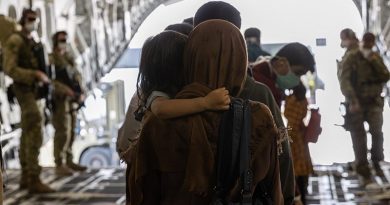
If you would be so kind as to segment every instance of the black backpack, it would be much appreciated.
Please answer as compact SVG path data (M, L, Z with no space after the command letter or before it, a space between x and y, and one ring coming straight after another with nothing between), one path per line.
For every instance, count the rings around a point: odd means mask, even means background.
M244 100L239 98L232 98L230 109L224 113L220 123L217 150L217 158L216 165L217 169L216 176L215 198L212 204L215 205L265 205L272 204L271 198L266 192L264 185L261 182L256 188L254 195L252 196L251 188L253 180L253 174L250 168L250 163L249 142L251 134L251 108L248 100ZM236 203L229 201L228 196L230 192L236 184L238 179L241 191L241 201Z

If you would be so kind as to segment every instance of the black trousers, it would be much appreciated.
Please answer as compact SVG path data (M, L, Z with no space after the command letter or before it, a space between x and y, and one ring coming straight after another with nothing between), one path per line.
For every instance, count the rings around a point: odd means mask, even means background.
M301 197L301 200L304 205L306 205L306 198L308 185L308 181L309 177L307 176L296 176L296 184L297 188L300 193Z

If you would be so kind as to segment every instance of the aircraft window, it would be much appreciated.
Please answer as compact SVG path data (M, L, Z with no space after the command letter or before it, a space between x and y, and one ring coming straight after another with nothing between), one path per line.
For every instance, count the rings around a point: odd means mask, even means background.
M11 5L8 10L8 16L13 19L16 20L17 20L17 15L15 7Z

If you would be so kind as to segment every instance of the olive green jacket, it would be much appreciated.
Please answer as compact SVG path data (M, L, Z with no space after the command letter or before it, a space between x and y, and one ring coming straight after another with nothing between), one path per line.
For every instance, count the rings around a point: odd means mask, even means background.
M22 34L14 33L9 37L4 46L4 60L3 62L4 72L8 75L13 79L15 83L24 84L28 86L33 86L36 81L35 72L38 68L37 67L37 62L32 53L32 47L33 42L22 38Z
M366 99L372 99L380 97L384 85L390 78L390 74L381 57L378 53L374 53L373 56L368 59L365 58L357 47L353 47L355 48L348 49L339 65L338 72L338 76L342 93L346 98L347 102L363 102L368 100Z
M70 77L77 81L81 86L82 84L82 80L81 75L75 66L75 63L73 59L66 55L62 55L55 53L53 53L49 55L49 63L54 66L54 69L67 69L70 75ZM54 92L55 96L60 97L66 96L66 90L70 88L59 80L53 80L54 90Z

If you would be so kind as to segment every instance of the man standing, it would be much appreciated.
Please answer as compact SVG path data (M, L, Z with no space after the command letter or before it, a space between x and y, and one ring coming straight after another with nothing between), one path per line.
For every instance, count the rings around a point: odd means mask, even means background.
M74 103L81 103L84 99L84 92L81 88L81 75L78 71L73 58L66 52L67 44L67 33L64 31L59 31L53 35L53 52L50 56L50 64L55 67L56 78L53 82L55 90L54 95L54 109L52 122L55 129L56 130L54 140L54 155L56 167L56 175L63 176L72 175L74 171L85 171L86 167L73 163L72 147L75 136L74 132L77 114L77 111L74 107ZM64 157L66 161L64 165Z
M21 126L22 132L21 137L19 154L22 172L21 175L20 188L23 189L27 188L30 193L49 193L54 191L40 180L41 167L39 165L38 157L43 138L42 127L42 118L37 103L37 89L40 84L46 84L50 81L46 74L38 69L43 69L38 67L38 60L34 54L33 49L36 44L30 34L36 29L36 23L37 13L30 9L24 9L20 22L22 27L22 31L11 35L6 42L4 48L4 72L14 80L14 92L21 109Z
M262 49L261 44L261 32L259 29L255 28L247 28L249 29L245 30L244 35L247 45L248 55L248 59L249 63L252 63L256 61L258 57L263 56L270 56L270 54Z
M377 176L383 176L383 171L381 170L380 163L384 158L383 149L383 135L382 131L384 98L381 95L384 84L389 80L390 75L379 54L372 51L372 49L375 44L375 36L372 34L365 34L363 38L363 43L361 48L359 49L358 41L354 32L350 29L343 29L340 35L342 41L341 46L347 50L340 63L339 62L338 76L342 93L345 96L348 107L349 130L351 135L355 157L356 170L360 178L363 186L371 182L371 174L367 157L367 138L364 126L365 120L369 125L369 130L372 138L371 159Z

